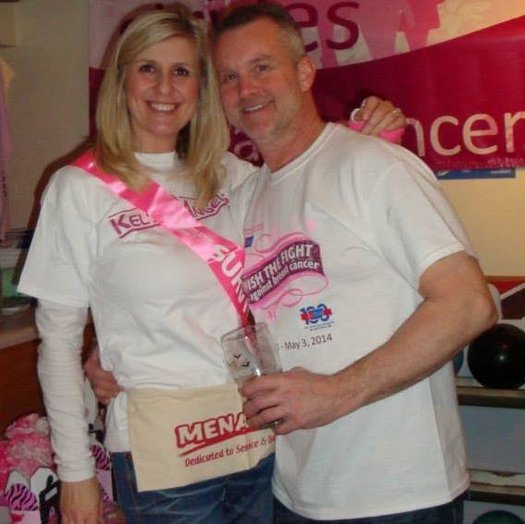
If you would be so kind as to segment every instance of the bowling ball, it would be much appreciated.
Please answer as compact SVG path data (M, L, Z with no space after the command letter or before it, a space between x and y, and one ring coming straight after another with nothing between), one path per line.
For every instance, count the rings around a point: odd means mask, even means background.
M472 524L525 524L525 522L521 518L514 514L510 512L502 510L494 510L483 514L476 519Z
M472 374L477 381L484 386L492 388L506 388L510 389L517 388L525 383L525 332L514 325L503 323L498 323L472 341L468 350L467 361Z

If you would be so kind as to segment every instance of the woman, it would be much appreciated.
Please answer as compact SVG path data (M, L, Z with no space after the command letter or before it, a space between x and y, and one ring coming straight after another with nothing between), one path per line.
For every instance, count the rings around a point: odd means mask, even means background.
M84 408L80 351L88 306L92 313L104 368L111 370L124 390L109 404L106 443L111 452L118 497L129 522L167 522L219 524L225 522L271 522L271 490L272 454L246 470L172 488L138 491L130 451L128 403L129 393L153 388L178 392L220 386L231 382L217 338L240 323L238 314L209 268L153 218L113 192L87 168L75 166L62 168L52 178L44 197L39 222L18 289L39 299L36 317L41 339L38 366L62 486L61 507L65 524L97 522L101 501L90 454ZM203 27L184 6L176 6L169 11L150 12L137 17L121 36L114 50L101 87L97 117L98 135L93 153L99 168L139 193L153 182L177 197L199 222L230 240L237 240L237 229L228 207L228 194L254 167L226 153L228 130L221 111Z
M238 316L209 269L167 232L110 191L102 183L79 168L69 166L57 171L46 192L34 242L21 282L21 289L39 299L37 318L41 339L39 372L53 434L59 472L63 481L61 506L66 522L96 522L100 497L93 470L83 412L80 359L81 335L88 306L92 313L104 366L112 370L125 389L145 387L184 388L223 384L230 381L216 336L238 325ZM236 229L225 204L229 190L252 168L228 155L224 159L229 178L221 164L228 142L228 130L221 112L203 27L180 5L169 12L161 11L142 15L127 27L115 49L101 89L97 117L98 134L95 149L98 165L134 188L142 188L149 177L182 199L205 224L234 239ZM216 507L224 495L220 482L176 490L171 493L137 492L125 482L131 465L126 453L130 450L127 428L126 393L122 393L109 407L107 426L107 448L112 451L118 496L130 523L149 518L171 522L218 522L235 519L236 512L244 513L251 523L264 518L263 506L271 504L268 483L272 468L271 457L247 474L233 475L222 507ZM229 499L228 495L239 489L237 483L249 483L248 500ZM166 497L177 506L187 501L184 518L170 513ZM132 509L131 497L150 510ZM198 495L185 495L199 488L204 491Z

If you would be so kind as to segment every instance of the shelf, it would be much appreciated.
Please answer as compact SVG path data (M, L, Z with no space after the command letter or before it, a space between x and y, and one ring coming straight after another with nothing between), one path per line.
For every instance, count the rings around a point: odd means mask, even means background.
M478 470L470 470L471 478L468 500L474 501L516 505L525 505L525 474L521 473L516 473L498 472Z
M5 348L18 344L34 340L38 338L37 330L34 319L34 307L29 307L11 315L4 315L0 313L0 352Z
M473 379L462 377L456 377L456 388L458 396L458 400L460 405L491 407L495 407L521 409L525 409L525 389L497 389L487 388L477 385L477 382Z
M478 470L470 469L471 483L469 490L468 500L473 501L517 505L525 505L525 473L518 473ZM491 407L525 409L525 389L493 389L480 386L475 379L466 377L456 377L456 387L459 404L468 406Z

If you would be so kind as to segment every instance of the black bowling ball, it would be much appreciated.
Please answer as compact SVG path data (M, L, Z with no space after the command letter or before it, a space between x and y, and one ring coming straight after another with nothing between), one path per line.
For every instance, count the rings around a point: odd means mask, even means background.
M477 381L484 386L492 388L505 388L509 389L518 388L525 383L525 332L514 325L503 323L499 323L483 333L471 342L468 350L467 361L472 374Z
M503 510L494 510L483 514L476 519L473 524L525 524L523 520L519 517L513 513Z

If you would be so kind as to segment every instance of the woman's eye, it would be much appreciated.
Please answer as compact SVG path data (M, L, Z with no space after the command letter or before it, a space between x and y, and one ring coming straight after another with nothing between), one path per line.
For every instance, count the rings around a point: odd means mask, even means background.
M187 68L183 67L177 67L174 72L176 76L188 76L190 75L190 71Z
M154 67L150 64L143 64L139 67L139 71L142 72L147 73L151 73L155 71Z

